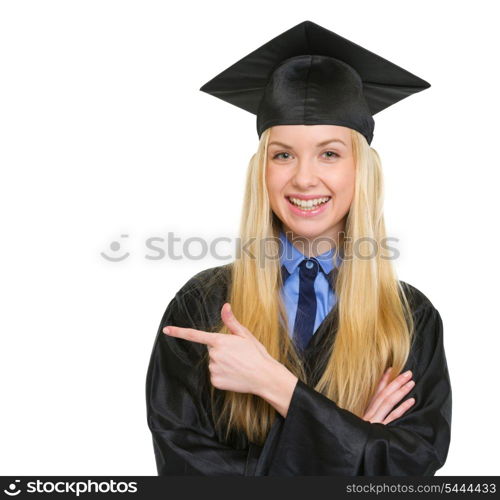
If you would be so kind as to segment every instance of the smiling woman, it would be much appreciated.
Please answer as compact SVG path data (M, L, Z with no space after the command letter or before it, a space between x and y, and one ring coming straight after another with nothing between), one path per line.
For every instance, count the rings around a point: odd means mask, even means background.
M384 246L383 188L380 158L371 144L374 129L373 114L411 94L428 87L428 83L376 55L307 20L275 38L204 85L201 89L257 115L258 149L249 162L240 228L240 240L246 249L230 264L203 270L186 282L166 307L153 347L146 382L148 424L152 433L158 475L432 475L446 462L451 432L451 388L443 342L443 325L438 311L422 291L397 279L388 247Z
M328 236L336 240L337 234L344 230L345 218L352 201L354 188L355 166L351 141L351 129L342 126L328 125L307 126L303 125L282 125L271 127L267 158L266 179L272 212L282 221L285 230L291 230L290 223L293 227L292 233L318 239ZM335 137L321 142L322 137ZM336 227L332 227L332 221L337 221Z

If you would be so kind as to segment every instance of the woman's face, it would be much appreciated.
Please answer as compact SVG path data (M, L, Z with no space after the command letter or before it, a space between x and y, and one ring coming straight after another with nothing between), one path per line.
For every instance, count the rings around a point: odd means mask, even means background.
M291 231L294 236L303 237L310 241L320 237L333 238L336 242L339 231L344 231L346 217L353 199L355 176L355 166L351 143L351 129L342 126L330 125L282 125L272 127L269 142L266 173L266 181L272 210L282 222L284 231Z

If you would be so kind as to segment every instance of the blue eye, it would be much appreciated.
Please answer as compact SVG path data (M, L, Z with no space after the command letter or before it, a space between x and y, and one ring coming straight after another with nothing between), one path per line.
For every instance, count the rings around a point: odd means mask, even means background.
M282 153L278 153L275 155L274 155L273 159L276 159L282 155L289 155L289 153L284 152ZM288 158L284 158L282 159L286 159Z
M278 153L273 156L273 159L281 159L285 160L289 159L290 155L288 152L280 152L282 153ZM327 158L338 158L341 156L336 153L337 152L331 151L327 151L324 153L322 153L327 155ZM287 157L283 157L283 155L288 155Z
M332 154L331 156L328 156L328 158L336 158L340 156L336 153L332 151L327 151L323 154L329 153L333 153Z

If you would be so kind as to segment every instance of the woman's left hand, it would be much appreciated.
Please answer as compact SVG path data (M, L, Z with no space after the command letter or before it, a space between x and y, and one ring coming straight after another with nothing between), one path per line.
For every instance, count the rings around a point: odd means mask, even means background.
M259 342L247 328L240 324L232 312L229 303L225 303L221 310L221 318L232 334L212 333L189 328L170 326L164 328L163 332L173 337L206 344L208 349L210 361L209 360L210 379L213 386L219 389L245 393L261 394L265 384L269 382L272 372L281 364L269 354L263 344Z

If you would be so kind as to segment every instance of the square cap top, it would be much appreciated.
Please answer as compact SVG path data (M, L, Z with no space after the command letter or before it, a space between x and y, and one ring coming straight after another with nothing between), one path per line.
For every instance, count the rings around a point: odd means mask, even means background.
M413 94L430 87L429 83L399 66L321 26L306 20L280 34L241 59L204 84L200 90L256 115L258 136L270 126L281 124L333 124L346 126L359 131L371 143L374 127L373 115Z

